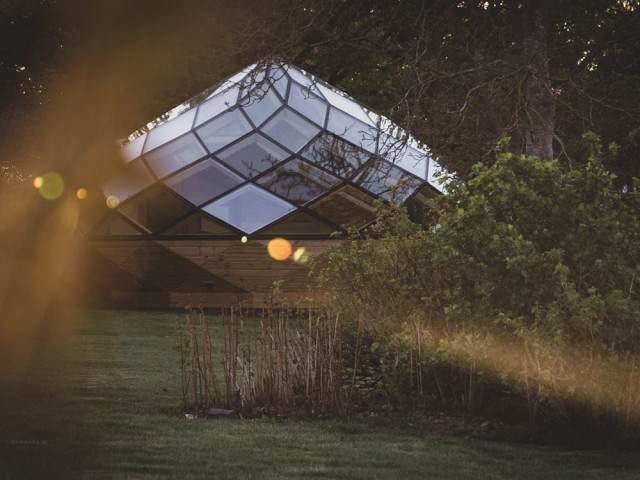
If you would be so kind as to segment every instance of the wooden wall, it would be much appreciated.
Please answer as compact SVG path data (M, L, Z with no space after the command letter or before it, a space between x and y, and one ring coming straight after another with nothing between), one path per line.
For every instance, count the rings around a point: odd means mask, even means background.
M267 250L268 240L253 240L243 243L239 240L128 240L88 240L85 271L91 296L100 302L146 308L170 308L187 306L220 307L235 305L240 302L249 306L260 307L269 299L273 284L282 281L282 294L291 302L302 297L315 297L308 285L308 269L304 263L295 261L291 255L287 260L277 261L270 257ZM324 251L334 241L328 240L295 240L291 242L293 251L303 247L307 255L316 255Z

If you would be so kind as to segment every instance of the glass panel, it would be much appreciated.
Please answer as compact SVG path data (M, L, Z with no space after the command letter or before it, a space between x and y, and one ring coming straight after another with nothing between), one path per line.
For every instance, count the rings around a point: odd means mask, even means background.
M291 77L294 80L299 84L302 85L305 90L309 90L321 98L325 98L320 91L317 86L319 82L313 76L308 74L297 68L292 66L288 66L287 72Z
M327 103L323 100L308 87L303 87L296 83L292 82L288 100L288 104L293 108L320 126L324 127L328 107Z
M424 225L428 224L433 218L433 211L426 206L426 201L439 195L436 190L429 185L425 185L412 196L406 203L407 210L409 215L409 218L415 222Z
M103 194L107 197L114 196L120 203L133 195L141 191L145 188L151 185L154 181L152 176L141 159L136 159L123 167L111 177L106 180L102 186Z
M238 235L232 231L211 219L200 214L194 213L194 214L185 219L174 226L161 233L171 235L224 235L231 234Z
M299 205L305 204L321 195L341 181L341 180L305 162L298 159L293 159L275 170L266 175L258 180L259 184L273 192L278 194Z
M383 160L378 158L371 161L358 176L355 181L359 185L372 193L381 197L388 201L395 200L401 203L415 191L423 182L399 168L390 164Z
M253 128L239 109L237 109L219 117L197 129L196 133L200 137L211 153L216 151L241 137L247 133Z
M404 141L396 139L385 134L384 138L381 142L379 152L388 160L403 169L423 179L427 179L427 171L428 157L426 153L407 145Z
M251 178L268 169L285 159L289 155L285 151L275 145L259 134L252 134L252 135L238 143L219 153L218 157L227 164L244 175Z
M326 197L320 200L309 208L320 216L327 219L334 224L345 228L350 227L361 228L375 219L375 199L371 196L351 186L347 185Z
M142 134L144 135L139 136L133 140L124 145L120 150L121 156L127 163L137 158L141 155L143 146L146 138L146 134Z
M207 155L207 153L200 143L192 133L191 133L164 145L165 146L144 155L150 166L159 178L166 176L186 166Z
M93 230L92 235L99 236L138 236L143 234L130 224L116 214L113 214L94 231Z
M178 137L191 130L196 111L196 109L192 109L177 117L151 130L147 135L147 141L144 147L144 153L148 152Z
M303 151L302 155L304 158L342 178L347 179L370 158L370 154L331 135L324 134Z
M434 160L429 158L427 181L431 185L440 192L445 193L446 186L450 182L446 180L441 184L440 181L446 174L446 170L442 167Z
M297 212L277 223L257 233L264 235L283 236L292 235L329 235L336 231L336 228L323 222L308 214L303 212Z
M199 126L212 118L236 106L239 92L239 85L231 84L227 87L199 106L194 126Z
M283 99L286 98L287 87L289 80L286 73L282 67L278 67L273 69L270 75L270 80L273 86Z
M327 130L348 141L367 150L372 153L376 153L377 137L380 131L374 127L368 126L343 112L335 108L330 108Z
M152 232L156 231L175 221L181 216L192 210L187 204L168 192L163 188L156 186L141 196L121 205L118 209L119 212L131 220Z
M309 122L299 115L288 109L285 109L280 112L263 127L262 131L269 136L295 153L298 151L318 134L319 128Z
M165 183L177 193L197 205L204 203L236 186L244 180L241 177L225 168L217 162L211 159L207 159L202 162L177 175L166 180Z
M375 123L369 117L364 110L357 102L352 99L347 97L343 94L336 91L318 82L318 87L327 100L334 106L370 126L374 127Z
M242 99L240 103L247 114L255 126L259 126L279 108L282 106L281 101L269 84L265 84L252 89L250 94Z
M270 193L253 185L249 184L234 191L222 198L204 207L203 210L246 233L250 234L294 210L294 206Z

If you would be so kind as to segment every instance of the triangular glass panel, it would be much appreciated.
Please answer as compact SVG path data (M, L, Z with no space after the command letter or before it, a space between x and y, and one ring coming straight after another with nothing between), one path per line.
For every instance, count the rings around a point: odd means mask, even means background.
M319 137L303 151L301 155L307 160L324 169L344 179L348 179L352 177L353 173L368 161L372 154L343 141L332 135L324 134Z
M228 169L215 160L209 158L174 176L167 179L165 183L177 193L196 205L202 204L224 193L244 181L241 177Z
M196 109L192 109L186 112L185 112L173 119L156 127L149 131L144 148L144 154L190 131L192 127L196 111Z
M247 133L253 128L247 119L238 108L232 111L220 116L198 128L196 132L211 153L213 153L233 142Z
M203 215L194 213L177 224L162 232L163 234L174 235L227 235L232 234L237 236L237 232L233 232L226 227Z
M299 159L293 159L262 177L257 181L260 185L298 205L302 205L318 197L339 183L341 180L326 172L306 162Z
M118 209L118 212L130 219L130 220L152 232L158 231L187 213L192 209L189 205L163 188L157 185L140 196L133 199L121 205Z
M357 184L372 193L388 201L394 200L401 203L413 193L424 182L405 171L385 161L378 157L371 160L364 168L354 181Z
M337 91L322 83L318 83L318 87L327 100L334 106L340 110L349 114L349 116L354 117L370 127L374 127L375 125L372 120L358 103L354 100L348 97L343 93Z
M140 236L142 233L129 223L116 214L115 213L111 215L94 230L91 233L92 236Z
M207 155L207 151L202 146L193 133L190 133L172 141L149 153L144 154L144 156L158 178L163 178L192 163Z
M113 197L112 204L117 204L136 194L152 184L154 180L151 174L143 162L141 158L132 161L126 165L116 173L110 177L103 183L102 188L105 197Z
M262 132L291 151L296 153L319 133L319 128L296 113L289 109L283 109L262 128Z
M259 126L277 110L282 106L282 102L269 83L265 83L252 89L247 96L241 99L239 103L255 126Z
M327 130L340 137L372 153L376 153L378 137L380 133L378 129L373 126L368 125L340 110L333 107L330 110L327 126Z
M297 235L329 235L336 231L336 228L321 221L305 212L297 212L257 233L261 235L278 236Z
M199 126L220 114L234 108L237 103L239 91L239 86L230 80L227 84L216 91L214 96L199 105L194 125L195 128Z
M334 224L344 228L352 227L356 228L360 228L366 225L375 219L375 200L372 196L361 191L349 185L347 185L321 199L316 203L310 206L309 209Z
M206 212L248 234L252 233L294 210L295 206L266 191L252 184L248 184L202 208Z
M255 133L224 150L217 155L222 161L237 171L250 178L259 174L286 159L289 154L285 151L271 142L261 135Z
M289 94L288 101L289 106L318 125L324 127L328 109L328 105L318 94L314 93L314 89L309 86L304 87L295 82L292 82Z

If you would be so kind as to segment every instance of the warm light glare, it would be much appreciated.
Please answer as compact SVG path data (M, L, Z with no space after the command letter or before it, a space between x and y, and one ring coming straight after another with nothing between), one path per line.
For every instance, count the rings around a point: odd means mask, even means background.
M78 199L82 200L86 198L87 196L87 190L83 188L79 188L76 194Z
M308 260L309 256L306 252L306 250L304 247L300 247L295 250L295 251L293 255L294 260L299 263L306 263Z
M118 198L116 196L112 195L108 197L107 196L106 202L107 206L112 209L117 207L119 204L120 203Z
M290 242L285 239L281 238L275 238L269 242L268 247L268 251L270 256L274 259L279 261L286 260L290 256L292 249Z
M241 242L244 244L245 242L246 244L248 240L247 236L242 236L241 238Z
M34 186L38 189L41 196L47 200L55 200L59 198L64 191L64 180L57 172L48 172L42 176L34 178Z

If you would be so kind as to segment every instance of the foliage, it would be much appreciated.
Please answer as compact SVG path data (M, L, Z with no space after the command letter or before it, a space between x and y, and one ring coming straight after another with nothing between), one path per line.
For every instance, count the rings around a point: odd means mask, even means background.
M371 334L381 376L380 389L399 406L403 395L433 403L435 391L439 405L474 413L497 403L501 395L496 386L503 384L512 405L521 405L520 415L534 421L543 408L546 415L565 415L582 409L597 418L605 416L620 426L634 425L640 405L634 400L638 376L634 361L640 354L640 294L635 285L640 263L638 245L640 204L637 190L617 191L613 176L601 166L599 144L592 141L592 153L584 168L569 170L556 161L550 162L498 150L493 166L475 165L468 183L450 179L448 195L429 201L435 213L433 224L413 224L402 207L380 207L377 223L363 236L346 239L315 262L314 272L330 303L343 317L356 319Z

